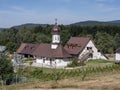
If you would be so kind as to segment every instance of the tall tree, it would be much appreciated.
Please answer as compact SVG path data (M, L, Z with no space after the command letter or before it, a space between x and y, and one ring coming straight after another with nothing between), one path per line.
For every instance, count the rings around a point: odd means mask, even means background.
M97 45L97 47L105 53L113 53L114 47L114 41L112 36L106 33L101 32L97 32L97 33L95 37L95 42Z
M115 45L114 49L117 50L115 49L120 48L120 34L116 33L116 35L114 37Z

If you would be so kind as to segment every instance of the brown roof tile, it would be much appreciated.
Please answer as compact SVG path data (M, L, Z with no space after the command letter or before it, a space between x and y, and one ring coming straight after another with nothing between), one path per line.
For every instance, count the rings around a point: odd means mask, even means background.
M90 40L90 38L86 37L71 37L67 43L64 48L65 48L66 51L70 54L76 55L80 53L84 48Z
M55 58L64 58L71 57L71 55L69 55L67 51L61 46L63 45L59 45L58 48L54 49L51 49L51 44L40 44L38 48L33 52L33 55L38 56L44 57Z
M32 54L36 56L49 57L51 56L51 49L50 51L51 47L50 44L40 44L38 47Z
M23 44L25 43L21 44L22 45L18 48L17 53L22 54L28 54L32 55L32 54L35 50L35 48L36 50L39 45L40 44Z
M116 52L120 53L120 48L115 51Z
M27 44L26 43L22 43L19 48L18 48L16 52L19 53L21 53Z
M57 58L63 58L72 57L63 47L61 44L58 46L59 47L55 49L52 54L52 57Z

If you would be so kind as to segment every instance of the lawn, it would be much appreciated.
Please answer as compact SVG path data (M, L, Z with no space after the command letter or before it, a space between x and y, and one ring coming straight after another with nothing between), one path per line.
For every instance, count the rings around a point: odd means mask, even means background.
M86 67L103 67L107 65L110 66L108 65L113 65L114 63L114 61L110 60L105 60L97 59L95 60L90 60L86 62Z

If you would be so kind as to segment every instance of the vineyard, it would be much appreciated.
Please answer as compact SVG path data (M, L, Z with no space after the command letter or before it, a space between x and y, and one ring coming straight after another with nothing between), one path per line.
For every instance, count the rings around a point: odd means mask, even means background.
M26 77L26 79L24 81L14 85L15 84L5 87L8 88L9 86L9 89L12 88L11 90L12 90L16 87L25 88L61 88L65 87L66 89L66 87L73 88L77 88L76 84L74 83L73 87L71 84L72 82L76 82L75 80L79 80L77 82L80 83L80 82L82 83L93 80L97 77L97 78L100 77L104 78L104 76L108 77L109 78L109 75L113 75L118 74L118 76L115 76L115 79L119 80L120 66L119 64L114 64L114 62L110 61L104 61L100 60L102 61L92 60L94 61L88 61L85 66L80 66L79 68L65 69L58 69L54 68L52 69L44 68L28 67L24 69L19 69L21 70L17 73L20 75L22 75ZM59 86L59 84L57 84L64 80L68 80L68 82L63 85ZM33 85L27 86L25 84L31 84L29 83L34 83ZM19 87L22 85L25 85L24 87ZM44 87L43 83L46 83ZM67 83L70 83L70 85L67 85ZM69 80L71 80L72 78L72 81L69 82ZM103 80L105 79L101 79L101 81ZM110 79L108 79L109 82ZM43 84L40 84L41 83Z
M48 81L55 80L55 81L68 78L75 77L80 77L82 81L85 80L86 76L90 76L94 74L104 73L119 72L120 72L120 65L118 64L114 64L114 62L113 61L103 60L91 60L85 63L87 64L83 66L79 66L79 68L74 67L74 68L57 69L55 68L51 69L45 68L28 67L23 70L21 69L19 73L21 73L25 76L30 80L30 79L35 80L33 79L37 80L36 79L40 81Z
M43 71L39 69L35 69L32 73L31 71L31 77L34 78L41 80L39 81L44 81L55 80L56 81L62 79L73 77L80 77L82 81L85 80L85 77L88 76L92 74L107 73L113 72L117 71L115 72L120 72L120 65L110 65L112 66L97 67L89 67L77 69L71 70L62 70L58 72L58 71L54 69L53 72L49 73L47 73L41 72Z

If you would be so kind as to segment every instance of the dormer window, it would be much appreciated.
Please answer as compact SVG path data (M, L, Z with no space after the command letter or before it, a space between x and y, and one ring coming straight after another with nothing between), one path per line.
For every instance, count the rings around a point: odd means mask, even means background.
M25 46L25 51L28 47L30 46Z

